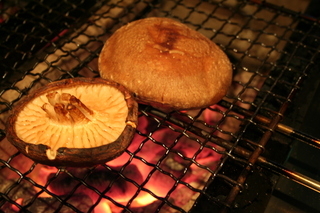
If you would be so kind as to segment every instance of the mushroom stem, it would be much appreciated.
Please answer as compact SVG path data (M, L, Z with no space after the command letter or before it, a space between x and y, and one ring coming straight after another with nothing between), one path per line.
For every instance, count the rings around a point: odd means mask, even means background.
M78 99L74 96L71 96L69 100L71 104L76 105L79 109L80 110L84 113L86 114L88 113L89 115L93 115L93 111L91 110Z
M70 123L70 120L68 116L68 111L67 111L62 103L56 103L54 106L54 110L56 114L56 119L57 117L58 121L64 124L66 124Z
M59 96L58 92L50 92L52 93L48 93L46 96L48 100L49 103L53 106L57 103L61 102L60 101L60 94Z
M50 104L46 103L44 104L43 104L42 108L41 106L42 110L44 110L46 112L50 119L54 119L55 117L55 113L52 108Z
M50 119L55 120L61 123L62 124L72 124L84 123L89 122L94 112L90 109L77 98L74 96L68 93L62 93L61 95L57 92L51 92L46 95L47 98L49 103L45 103L41 108L47 113Z
M77 107L72 104L68 104L66 108L66 109L69 114L71 119L72 119L73 123L88 122L90 121Z

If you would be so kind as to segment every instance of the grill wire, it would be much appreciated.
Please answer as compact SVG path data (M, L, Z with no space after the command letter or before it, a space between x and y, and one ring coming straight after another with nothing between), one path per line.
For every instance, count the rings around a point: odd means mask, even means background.
M234 80L229 93L217 106L186 112L165 113L148 106L140 105L140 118L150 119L153 125L148 128L148 132L136 131L141 138L141 145L134 152L127 150L129 158L118 171L107 165L88 168L83 176L79 177L68 168L60 168L43 184L36 183L29 175L36 172L37 164L33 163L22 173L12 162L21 157L20 152L8 151L8 156L0 152L0 210L7 212L15 212L13 207L22 212L37 212L36 207L50 202L51 208L47 212L92 212L102 198L107 199L123 212L139 212L130 206L136 197L131 198L128 204L121 204L91 185L90 177L107 171L117 179L134 184L138 192L145 191L157 199L155 212L163 212L166 208L173 212L191 212L204 205L223 211L236 208L237 194L245 193L248 186L246 182L253 170L257 170L256 164L281 173L283 168L275 166L266 159L272 154L265 149L268 144L274 142L272 136L279 133L279 125L289 106L302 86L304 80L313 69L319 57L319 22L309 17L296 12L261 1L152 1L144 0L104 1L75 0L55 1L43 0L39 1L1 1L0 48L0 136L4 140L6 119L12 107L25 95L34 89L56 80L81 76L88 77L98 77L97 58L104 43L113 32L121 26L133 20L151 16L164 16L179 20L213 40L227 53L234 65ZM153 168L149 175L160 172L174 180L175 184L166 197L160 197L143 187L149 182L147 178L140 184L130 179L124 171L133 160L138 160ZM199 195L189 209L175 205L170 198L170 194L178 184L182 184ZM209 175L202 188L198 189L181 180L191 170L192 165L207 171ZM144 144L151 142L163 147L165 151L157 163L150 163L138 155ZM47 187L64 175L77 183L66 197L50 192ZM206 148L223 155L216 168L212 170L205 164L197 162L197 157ZM180 176L175 176L162 167L162 163L172 154L186 162ZM199 144L199 149L191 159L173 148L182 138L187 138ZM84 187L93 191L99 198L96 203L79 205L74 194L78 187ZM164 128L176 136L171 147L152 137ZM207 113L215 113L219 121L211 123L203 119ZM13 172L18 177L12 180L5 180L5 171ZM52 196L55 201L47 201L39 196L44 192ZM19 197L29 198L27 205L16 202ZM30 189L38 188L36 194ZM218 149L213 143L218 145L224 149Z

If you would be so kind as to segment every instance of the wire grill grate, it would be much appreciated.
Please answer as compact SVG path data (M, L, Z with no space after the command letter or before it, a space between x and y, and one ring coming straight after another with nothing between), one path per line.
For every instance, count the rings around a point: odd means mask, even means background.
M101 203L106 200L112 207L114 212L146 212L151 209L158 212L190 212L199 196L198 207L204 200L216 207L234 208L234 201L239 193L247 190L246 179L252 170L256 170L255 164L264 162L270 151L266 150L266 144L274 142L271 136L277 131L277 127L304 80L312 70L319 57L319 22L301 14L263 1L162 1L135 0L111 1L80 1L68 0L59 2L43 0L39 1L6 1L0 5L0 45L2 50L0 54L0 137L5 138L5 122L11 108L25 95L34 89L56 80L81 76L90 77L98 77L97 59L104 43L113 32L121 26L131 21L148 16L164 16L179 20L213 40L227 53L234 65L234 81L227 96L218 104L208 108L184 112L165 113L147 106L140 105L140 120L148 120L148 126L137 130L138 146L126 151L126 159L121 166L100 165L96 167L83 169L71 168L48 168L30 161L3 140L0 144L0 182L5 183L0 186L0 209L7 212L41 212L40 208L47 212L96 212ZM172 185L162 197L148 187L157 173ZM124 204L107 193L120 187L121 183L136 190ZM180 207L173 197L177 188L181 187L188 192L197 195L191 198L192 202ZM156 200L146 209L136 207L135 202L140 193L146 193ZM199 187L184 180L194 171L202 172L205 177ZM150 169L144 179L137 181L132 175L137 169L136 162ZM160 150L161 155L153 160L141 155L150 144ZM204 154L213 152L221 157L214 167L201 160ZM182 145L187 140L191 147L197 147L192 155L188 155ZM179 170L172 170L171 159L178 160ZM46 170L47 177L40 181L36 176ZM170 142L162 137L163 132L170 137ZM61 188L53 193L53 187Z

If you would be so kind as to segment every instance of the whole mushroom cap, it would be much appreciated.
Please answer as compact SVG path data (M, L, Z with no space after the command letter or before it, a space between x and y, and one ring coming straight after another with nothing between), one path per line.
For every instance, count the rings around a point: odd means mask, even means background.
M99 71L102 78L113 80L123 85L135 94L138 101L147 104L157 107L162 107L179 110L184 109L191 109L207 107L218 102L226 94L232 79L232 66L226 54L212 41L200 33L179 22L168 18L153 17L134 21L118 29L106 42L99 57Z

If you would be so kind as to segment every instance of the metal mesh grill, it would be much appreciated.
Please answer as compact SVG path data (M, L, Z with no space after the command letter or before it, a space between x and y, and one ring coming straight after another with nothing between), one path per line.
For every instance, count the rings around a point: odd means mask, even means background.
M91 168L50 168L32 162L19 153L3 139L1 143L0 162L0 193L0 210L7 212L97 212L103 202L107 202L113 212L185 212L192 211L192 206L206 205L203 200L217 208L234 208L233 203L238 193L246 189L246 179L256 163L265 164L268 152L264 149L273 134L279 130L279 123L305 78L312 69L319 56L319 25L317 21L293 11L264 2L256 1L133 1L128 0L120 1L83 1L43 1L8 1L1 4L0 42L1 47L0 80L0 135L5 138L5 123L11 108L25 95L34 89L56 80L81 76L88 77L98 77L97 58L104 43L113 32L121 26L133 20L151 16L163 16L179 20L216 42L228 55L234 65L234 81L226 97L218 104L205 109L182 112L165 113L147 106L140 105L140 121L148 122L146 126L138 128L136 135L136 146L127 150L120 166L102 165ZM112 191L123 190L123 186L134 189L126 201L122 202ZM153 202L142 208L134 201L143 193L152 198ZM141 179L132 176L138 172L137 165L147 168L147 175ZM153 158L142 155L149 147L156 148L160 153ZM192 201L178 203L174 196L180 193L193 195L187 198ZM160 188L168 188L165 194L158 193L149 185L154 180ZM201 174L197 183L185 181L193 173ZM208 152L213 156L218 156L214 165L206 161ZM192 154L186 151L191 146ZM201 200L196 201L200 195Z

